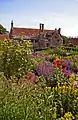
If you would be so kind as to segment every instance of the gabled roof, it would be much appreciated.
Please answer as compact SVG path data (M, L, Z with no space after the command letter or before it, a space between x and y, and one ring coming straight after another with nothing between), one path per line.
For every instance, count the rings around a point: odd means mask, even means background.
M39 29L29 28L25 28L13 27L12 30L12 35L15 36L23 35L33 37L38 35L39 33ZM51 32L51 33L55 31L56 30L46 30L45 28L44 32Z
M0 34L0 40L9 39L9 34Z

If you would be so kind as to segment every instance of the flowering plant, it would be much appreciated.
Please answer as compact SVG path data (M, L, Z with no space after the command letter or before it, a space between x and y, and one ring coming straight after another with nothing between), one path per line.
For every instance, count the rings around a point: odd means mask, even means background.
M62 70L62 72L63 72L65 77L68 77L72 71L71 71L70 67L70 63L71 62L64 60L57 59L53 61L54 67L56 67Z

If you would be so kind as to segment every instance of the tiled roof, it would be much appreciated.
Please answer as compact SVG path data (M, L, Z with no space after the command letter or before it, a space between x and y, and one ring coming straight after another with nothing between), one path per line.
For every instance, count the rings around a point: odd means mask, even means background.
M0 40L7 39L9 38L9 34L0 34Z
M78 45L78 38L71 38L70 40L73 45Z
M19 28L13 27L12 34L12 35L16 36L23 35L33 37L39 34L39 29L27 28ZM54 32L54 30L44 30L44 32Z

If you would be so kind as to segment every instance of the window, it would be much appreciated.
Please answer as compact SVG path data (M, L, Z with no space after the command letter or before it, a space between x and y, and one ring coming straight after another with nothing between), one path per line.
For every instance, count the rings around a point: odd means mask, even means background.
M47 40L50 42L50 39Z
M35 42L38 42L38 39L35 39Z
M57 38L57 36L54 37Z
M46 34L47 39L48 38L52 36L50 34Z
M54 33L53 31L52 36Z
M61 40L58 39L57 41L59 42Z
M49 43L47 43L47 47L49 47Z

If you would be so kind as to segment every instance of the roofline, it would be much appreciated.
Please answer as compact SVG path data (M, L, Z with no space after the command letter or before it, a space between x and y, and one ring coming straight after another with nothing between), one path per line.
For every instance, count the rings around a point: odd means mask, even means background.
M31 28L19 27L13 27L14 30L14 28L17 29L32 29L30 30L36 29L34 30L39 30L39 28ZM45 30L54 31L56 30L50 29L43 29ZM58 30L57 29L57 31L58 31Z

